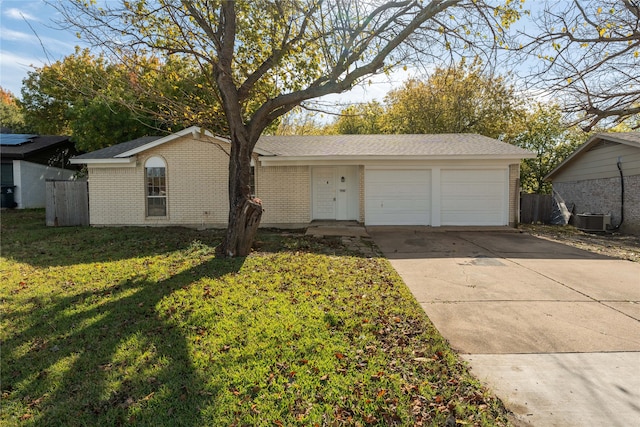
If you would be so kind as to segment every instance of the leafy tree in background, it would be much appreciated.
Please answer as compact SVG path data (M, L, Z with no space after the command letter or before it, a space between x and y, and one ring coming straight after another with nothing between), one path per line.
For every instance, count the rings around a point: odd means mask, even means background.
M524 159L521 164L520 178L522 190L531 193L547 194L551 192L551 183L543 181L550 172L588 138L579 128L568 126L558 105L548 105L537 103L521 119L514 134L508 136L507 140L513 144L536 153L536 158Z
M0 87L0 128L3 133L30 133L32 132L25 122L23 111L17 99L11 92Z
M521 51L536 56L542 60L540 68L533 78L533 83L548 90L555 98L562 101L564 110L573 114L575 123L579 123L587 131L599 124L613 125L626 121L638 130L640 121L640 45L640 0L573 0L560 2L556 1L546 2L540 14L532 17L537 25L531 26L523 34Z
M261 204L252 198L250 188L250 162L253 149L263 131L283 115L305 102L328 94L344 92L373 74L385 71L398 64L420 58L430 61L441 58L448 53L462 55L473 50L490 55L501 36L500 29L508 26L518 18L521 6L506 0L504 5L477 0L447 0L383 2L300 0L265 1L161 0L150 2L142 0L89 4L84 0L74 0L56 4L68 23L77 28L91 41L110 50L114 55L145 56L149 53L193 58L202 70L209 95L219 94L226 127L221 133L231 139L229 171L229 219L226 237L218 249L225 256L248 255L262 214ZM127 52L137 49L136 55Z
M385 113L385 107L377 101L373 101L368 103L349 106L341 111L340 115L332 127L335 132L339 134L377 134L382 133L383 123L383 117Z
M118 58L109 59L103 55L94 56L86 49L79 50L59 61L31 71L23 82L22 100L27 122L42 134L64 134L71 135L78 149L86 151L98 149L146 135L178 130L193 124L199 124L211 129L219 129L221 125L219 97L204 90L205 77L199 67L191 61L178 57L161 60L155 57L131 57L124 55Z
M389 92L386 98L386 110L382 123L384 133L416 134L425 133L475 133L499 139L511 126L514 119L521 113L521 106L513 86L508 83L506 78L486 73L483 64L477 59L470 64L463 61L458 65L450 68L437 68L425 81L409 80L400 88Z
M144 120L115 100L133 96L128 84L128 75L124 67L109 63L104 56L92 56L88 50L76 50L75 54L69 55L64 59L31 71L23 82L22 99L26 121L40 134L57 134L71 135L78 149L86 151L98 149L147 134L149 130Z
M311 111L305 110L300 107L296 107L289 113L283 116L278 122L278 124L274 131L269 130L265 130L264 134L271 133L277 135L325 135L334 133L331 126L326 125L321 121L324 114L316 111Z

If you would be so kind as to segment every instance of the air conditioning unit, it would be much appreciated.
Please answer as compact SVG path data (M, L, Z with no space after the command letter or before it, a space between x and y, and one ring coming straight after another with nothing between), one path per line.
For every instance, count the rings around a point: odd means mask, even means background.
M576 226L579 230L590 232L599 232L606 231L607 227L611 225L611 214L595 214L586 213L582 214L576 214L577 219Z

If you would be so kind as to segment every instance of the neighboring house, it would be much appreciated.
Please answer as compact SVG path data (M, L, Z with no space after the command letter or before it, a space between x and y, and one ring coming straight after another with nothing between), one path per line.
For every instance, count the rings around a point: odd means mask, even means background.
M518 180L520 159L535 156L526 150L483 136L467 134L441 135L345 135L323 136L262 136L258 142L252 160L256 196L262 200L264 209L261 227L304 227L314 220L354 220L369 225L478 225L495 226L514 225L518 217ZM89 177L90 219L92 225L171 225L225 227L228 219L228 178L229 142L195 126L165 137L145 137L72 158L71 163L87 165Z
M574 204L574 214L611 214L611 227L618 228L623 215L623 221L619 231L630 233L640 234L640 132L626 132L622 133L600 133L592 137L544 178L551 181L554 189L564 200L567 205Z
M70 141L68 136L45 136L18 134L0 134L0 171L2 190L2 207L33 208L44 208L46 203L45 180L64 180L73 178L75 170L69 169L69 157L75 154L74 144Z

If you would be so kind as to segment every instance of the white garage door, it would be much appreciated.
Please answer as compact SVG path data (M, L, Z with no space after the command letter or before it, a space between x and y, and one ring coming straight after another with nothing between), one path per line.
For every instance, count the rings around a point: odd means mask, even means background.
M441 170L441 225L507 225L508 209L507 202L508 198L507 175L506 170Z
M430 225L431 199L431 183L429 170L367 170L365 174L365 221L367 225Z

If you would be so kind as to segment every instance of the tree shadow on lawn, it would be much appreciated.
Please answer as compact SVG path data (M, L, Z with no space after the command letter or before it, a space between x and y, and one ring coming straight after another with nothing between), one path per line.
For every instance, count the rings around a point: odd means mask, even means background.
M230 260L211 259L162 281L126 280L109 288L83 292L56 300L54 296L51 303L16 313L11 321L26 328L3 342L2 368L3 418L18 424L20 420L39 425L201 425L201 410L214 403L217 391L210 378L203 378L203 371L195 366L188 337L170 321L172 313L189 308L177 306L164 307L161 300L203 278L217 278L240 270L245 259L239 258Z
M78 264L116 261L135 257L140 258L168 253L178 250L184 250L197 241L201 242L209 246L216 246L223 238L224 230L220 229L197 230L183 227L46 227L43 210L28 210L24 212L4 212L1 219L2 233L2 256L23 263L36 267L68 266ZM260 229L254 243L254 250L260 252L301 251L315 253L362 256L354 251L349 251L342 245L339 237L320 238L304 235L304 230L294 230Z

